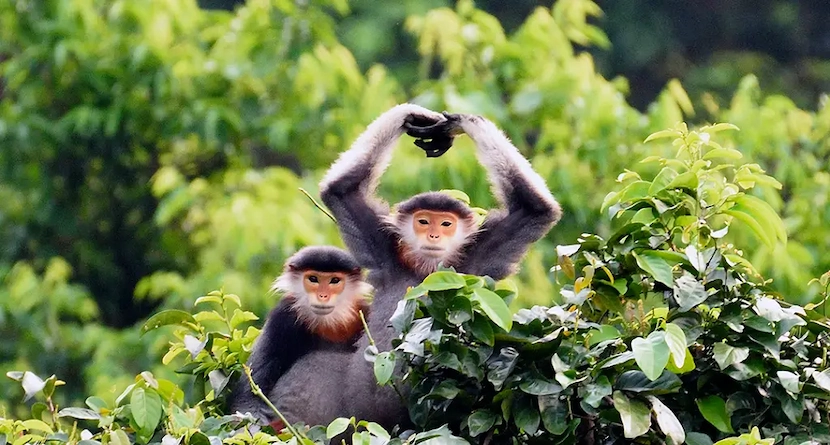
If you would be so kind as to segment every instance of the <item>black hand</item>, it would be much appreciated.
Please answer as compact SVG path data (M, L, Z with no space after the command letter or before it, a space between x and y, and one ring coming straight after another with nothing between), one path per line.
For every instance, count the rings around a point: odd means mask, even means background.
M460 117L444 112L443 114L447 119L438 123L426 122L424 118L419 120L413 119L409 119L404 125L408 135L416 138L415 145L423 149L426 153L426 157L438 157L444 154L452 145L455 135L458 133ZM427 125L418 125L423 123L427 123Z
M449 150L453 142L453 137L440 137L438 138L434 138L428 141L424 139L415 139L414 144L424 150L428 158L439 157Z

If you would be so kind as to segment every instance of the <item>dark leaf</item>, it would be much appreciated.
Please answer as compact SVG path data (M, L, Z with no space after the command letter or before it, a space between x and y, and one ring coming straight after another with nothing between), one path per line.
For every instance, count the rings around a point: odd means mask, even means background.
M584 402L595 408L598 408L602 402L603 398L612 395L612 388L607 376L601 376L595 381L585 386L582 394Z
M494 385L497 390L500 390L506 379L511 374L517 363L519 354L513 347L507 347L501 349L498 356L491 358L487 363L487 367L488 371L487 376L488 380Z
M467 418L467 424L470 436L475 437L490 430L494 426L498 416L489 410L476 410Z
M659 378L653 381L649 380L642 371L631 370L623 373L612 383L615 389L633 392L656 395L669 393L677 391L680 387L682 382L676 375L668 371L663 371Z
M479 315L474 317L470 327L472 335L478 340L487 345L492 347L495 343L495 337L491 322L489 319L482 315Z
M535 434L538 429L540 422L540 413L536 406L531 402L531 398L528 396L523 396L514 398L513 417L514 422L518 428L530 435Z
M528 380L523 379L523 380L519 387L525 393L533 395L551 395L560 393L563 389L559 384L539 378L535 378Z
M568 428L568 417L569 417L567 404L557 396L540 396L538 399L538 404L541 414L542 424L547 431L555 435L562 435Z

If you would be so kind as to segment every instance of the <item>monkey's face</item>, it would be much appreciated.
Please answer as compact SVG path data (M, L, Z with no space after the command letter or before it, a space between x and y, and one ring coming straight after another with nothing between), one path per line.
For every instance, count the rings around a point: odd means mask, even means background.
M450 247L457 231L458 223L458 219L455 214L448 212L441 212L426 210L420 210L413 213L412 225L412 229L418 240L418 248L424 255L434 257L442 257Z
M348 277L346 273L342 272L323 272L311 270L303 271L302 278L302 285L308 300L309 309L316 315L321 316L327 315L333 312L338 302L338 297L342 294L346 287Z

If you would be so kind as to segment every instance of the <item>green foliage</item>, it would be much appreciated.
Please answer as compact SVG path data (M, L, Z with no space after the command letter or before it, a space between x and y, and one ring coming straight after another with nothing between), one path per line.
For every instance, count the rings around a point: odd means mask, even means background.
M176 373L194 375L193 390L188 393L171 380L158 378L148 371L141 372L130 385L125 387L113 404L94 396L86 398L84 407L60 407L54 397L56 389L66 383L53 376L44 380L29 371L6 373L24 389L25 400L37 399L23 421L0 415L0 443L61 443L85 445L116 444L176 444L198 445L220 443L235 445L258 444L288 444L321 445L351 428L352 444L382 443L396 445L465 444L463 440L453 435L445 426L394 438L377 423L339 417L326 427L319 426L307 429L301 423L276 433L269 427L263 432L250 416L239 414L224 415L226 397L233 374L242 369L259 330L252 327L243 330L244 324L257 319L252 313L242 310L239 296L215 291L196 300L196 305L215 307L194 313L176 310L161 311L150 318L140 331L144 333L166 326L176 326L175 338L163 360L166 365L181 355L185 363ZM250 380L253 389L264 397L258 387Z
M602 11L590 0L564 0L536 9L516 27L467 1L427 11L441 1L381 8L386 28L409 16L394 32L410 32L421 60L419 69L363 65L335 38L335 27L359 28L347 7L366 8L365 2L250 0L233 12L202 11L190 0L0 1L0 317L0 371L27 369L39 375L57 374L68 384L50 396L56 405L79 407L90 393L114 408L121 391L146 369L158 380L180 381L172 370L158 363L169 346L162 332L125 328L160 310L192 311L194 298L206 289L226 288L246 296L247 310L259 315L275 303L266 290L286 257L306 244L340 244L336 228L298 189L315 196L320 173L374 118L394 103L411 100L434 109L484 114L505 129L564 205L564 220L528 253L517 278L512 310L550 304L578 307L582 318L564 339L588 335L580 326L586 317L594 322L585 349L616 339L621 362L608 369L641 373L623 389L606 375L567 386L593 408L612 415L618 437L624 426L609 404L619 398L634 428L644 405L655 415L647 436L678 431L669 413L677 413L690 442L703 443L696 431L722 436L714 422L695 430L679 413L692 416L709 396L768 384L770 398L755 401L770 419L786 419L830 383L830 373L791 368L812 356L826 308L828 278L809 281L830 268L830 174L830 105L822 98L815 111L800 109L790 98L764 93L776 87L768 73L744 76L738 84L702 96L672 80L643 113L630 105L628 80L599 75L593 54L610 40L594 23ZM468 138L458 138L453 149L436 161L403 142L381 183L381 195L392 203L427 189L463 189L477 207L495 205ZM222 403L212 384L240 374L239 361L254 333L198 320L178 333L178 357L200 381L208 417ZM465 276L464 287L424 291L463 295L470 303L454 310L452 319L493 343L529 328L508 316L495 297L509 288ZM699 398L637 393L661 370L697 390L689 381L701 374ZM466 424L482 438L513 411L512 399L473 413ZM23 419L30 410L13 402L13 380L0 381L0 411ZM394 381L391 363L405 358L397 351L379 353L374 364L380 380ZM578 379L588 365L562 353L557 362L563 377ZM717 330L713 338L692 337L700 329L673 320L681 313ZM714 126L690 132L675 123L693 118L696 123L732 122L741 132ZM724 398L733 430L741 431L742 400ZM809 325L793 327L805 344L774 336L801 318ZM530 428L537 420L522 400L517 407L521 427ZM710 368L746 378L726 389ZM195 363L184 341L186 335L206 344ZM532 329L542 338L566 324L558 321ZM649 133L667 128L666 139L644 144ZM540 415L538 428L565 423ZM116 429L95 439L122 442ZM215 312L230 321L236 308L228 306ZM386 34L366 25L353 33ZM543 368L558 386L552 363ZM153 321L173 321L171 311ZM764 431L765 437L780 437L781 431ZM377 48L391 43L374 38ZM682 348L683 340L700 348Z
M778 184L754 165L733 163L739 156L714 141L721 130L736 130L733 125L717 124L690 131L683 123L670 130L653 133L646 141L672 137L676 156L646 158L662 167L650 181L631 171L620 175L621 188L605 197L605 205L616 229L607 240L593 234L582 234L577 245L559 247L559 270L573 283L562 286L562 305L521 309L508 324L494 308L507 303L475 298L483 291L509 299L513 293L498 291L492 281L439 270L410 292L391 322L402 333L393 352L403 366L403 381L413 387L408 401L412 419L423 429L448 421L451 428L475 443L516 440L520 443L589 443L631 440L684 442L688 438L698 441L724 438L725 443L745 443L751 436L729 439L724 435L760 425L772 440L795 444L807 441L830 442L830 433L826 421L830 391L826 353L830 343L825 316L779 300L729 237L733 226L746 225L758 239L770 244L786 241L782 223L774 209L746 192L759 183Z

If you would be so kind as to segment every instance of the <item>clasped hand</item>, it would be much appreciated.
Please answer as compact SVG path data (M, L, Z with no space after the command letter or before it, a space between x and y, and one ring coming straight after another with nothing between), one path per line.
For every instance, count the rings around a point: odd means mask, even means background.
M461 115L457 114L451 114L446 111L442 113L445 119L437 122L434 120L422 115L412 114L405 119L404 127L408 135L416 138L414 142L416 146L424 150L428 158L439 157L448 151L452 144L455 136L462 133L460 125Z

